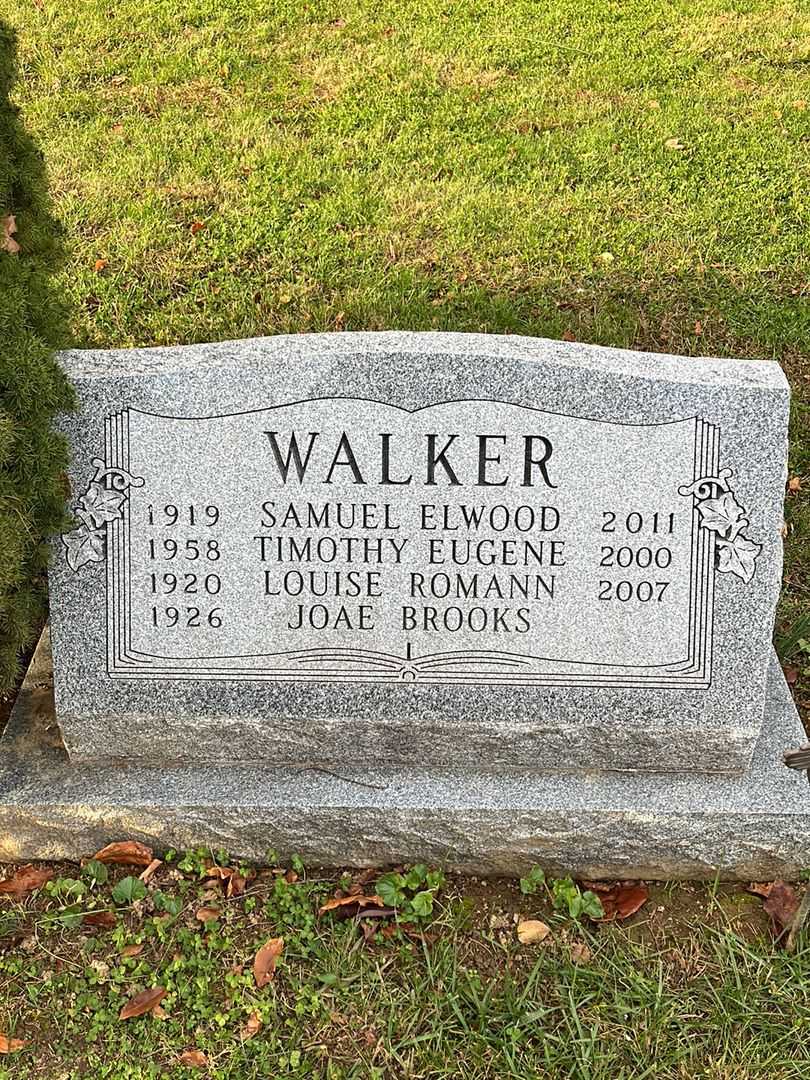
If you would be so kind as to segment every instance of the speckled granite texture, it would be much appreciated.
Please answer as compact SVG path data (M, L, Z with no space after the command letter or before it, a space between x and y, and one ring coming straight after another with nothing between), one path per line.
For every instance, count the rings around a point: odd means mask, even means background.
M108 553L115 543L120 566L144 556L145 536L136 532L129 548L98 502L88 516L100 546L77 572L69 567L62 542L55 545L51 584L57 716L68 752L75 764L139 762L166 765L208 762L213 776L242 764L317 765L334 771L359 766L504 770L740 773L747 767L760 732L774 610L780 584L782 503L785 476L788 387L774 363L650 355L562 342L496 336L391 332L291 336L170 348L65 353L62 362L77 388L79 411L60 420L71 445L73 506L89 488L109 431L119 460L137 460L138 447L188 443L188 465L175 466L169 493L206 503L192 472L208 459L226 494L255 481L255 441L236 441L237 415L318 400L317 415L358 430L383 431L378 422L407 424L445 402L455 426L469 413L469 430L483 432L480 402L488 403L487 423L525 414L555 427L556 462L593 461L595 476L562 472L552 498L576 500L581 513L567 516L568 544L585 544L581 521L598 522L622 489L625 508L636 489L645 514L678 498L671 485L656 503L656 479L644 465L642 439L697 417L714 433L706 469L731 468L734 505L746 514L742 536L759 552L751 581L722 570L722 552L711 547L713 572L706 571L698 666L703 663L706 686L565 685L582 657L553 657L549 671L569 671L556 686L504 677L501 684L476 684L459 673L443 683L441 660L408 667L392 635L372 639L379 665L361 678L299 679L287 671L278 682L256 677L256 659L244 677L196 676L187 652L158 649L169 671L153 677L155 657L143 660L147 618L107 613L117 581ZM557 638L575 650L602 649L607 659L627 662L629 641L640 626L614 603L602 631L565 592L573 570L556 598ZM600 442L623 424L622 448L638 433L638 470L623 469L614 491L595 481ZM222 592L242 656L258 650L251 629L256 603L234 600L247 588L236 572ZM663 652L671 627L659 619L634 646L640 665ZM185 428L143 420L145 413L174 418L220 417L223 426ZM135 641L132 654L120 659L108 640L108 625L121 626ZM128 492L132 516L145 513L152 479ZM277 624L268 622L258 652L278 648ZM390 501L396 508L425 496L396 487ZM149 576L139 572L120 592L134 598ZM587 556L597 586L599 547ZM272 461L261 430L266 475L271 476ZM565 417L579 418L565 444ZM659 449L662 472L676 460ZM436 650L451 648L446 636L436 636ZM654 443L675 453L682 441ZM296 427L307 432L305 412L296 415ZM358 635L328 641L361 645ZM253 494L233 507L260 505ZM130 426L108 420L124 411Z
M67 761L54 720L47 641L38 651L0 747L0 860L81 858L113 839L141 839L160 850L206 844L224 847L239 857L262 859L271 847L286 855L297 851L311 865L381 865L420 858L460 871L513 875L534 864L587 877L767 879L792 876L810 864L810 791L805 774L789 771L781 764L781 753L806 739L775 657L771 665L764 729L750 773L743 777L617 776L545 777L523 772L494 776L485 772L385 767L336 770L185 767L166 768L75 766Z

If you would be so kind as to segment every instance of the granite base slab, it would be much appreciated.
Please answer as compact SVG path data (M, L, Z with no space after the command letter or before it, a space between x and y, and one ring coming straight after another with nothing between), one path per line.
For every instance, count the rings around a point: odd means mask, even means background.
M287 855L297 851L308 864L372 866L421 859L459 871L497 875L518 873L533 864L588 877L730 879L789 877L810 865L810 788L805 775L784 768L781 753L804 742L805 736L777 661L771 665L764 728L751 771L741 777L597 774L567 776L385 767L358 769L169 767L165 768L76 766L68 762L55 721L50 670L41 653L32 665L0 745L0 860L77 859L116 839L139 839L160 850L212 844L244 858L262 859L270 848Z

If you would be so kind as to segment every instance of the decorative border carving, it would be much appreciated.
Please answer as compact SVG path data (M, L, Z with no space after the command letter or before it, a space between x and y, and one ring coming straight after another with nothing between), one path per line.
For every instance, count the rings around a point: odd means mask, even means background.
M679 495L694 495L696 508L701 516L700 526L715 533L718 572L735 574L747 584L752 580L756 567L756 560L762 549L762 545L755 542L742 531L751 525L746 515L747 511L737 500L728 482L734 475L733 470L726 467L718 470L718 475L701 477L690 484L679 487Z
M145 483L143 478L134 476L124 469L108 466L101 458L93 458L90 463L97 468L85 492L74 506L74 511L81 524L62 536L67 564L75 573L86 563L104 561L106 548L106 524L123 516L123 509L129 487L141 487Z

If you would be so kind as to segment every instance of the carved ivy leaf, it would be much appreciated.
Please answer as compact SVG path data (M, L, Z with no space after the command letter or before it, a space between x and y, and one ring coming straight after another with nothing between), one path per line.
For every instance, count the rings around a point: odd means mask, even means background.
M744 516L745 510L736 500L732 492L725 492L717 498L705 500L697 504L702 517L701 524L708 529L723 534L729 534Z
M82 516L85 520L90 519L93 525L97 527L120 516L121 507L126 497L124 492L106 488L100 483L96 481L91 481L86 492L82 497L81 503L85 512Z
M102 533L89 529L85 526L81 526L72 532L63 535L63 540L66 550L66 560L71 569L75 572L87 563L104 561L104 539Z
M747 583L751 581L755 570L755 561L763 546L741 535L737 535L731 542L721 542L718 553L718 571L723 572L731 572Z

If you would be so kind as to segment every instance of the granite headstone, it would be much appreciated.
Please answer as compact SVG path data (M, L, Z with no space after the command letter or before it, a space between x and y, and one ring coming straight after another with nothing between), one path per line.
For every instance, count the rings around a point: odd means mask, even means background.
M51 578L57 713L71 759L305 763L385 762L570 769L743 771L760 731L774 607L779 587L788 390L777 364L644 356L572 344L465 335L349 334L274 339L173 349L69 353L63 358L80 404L62 423L72 449L71 487L77 524L57 544Z
M181 792L170 828L204 831L226 804L254 832L266 818L285 830L279 800L322 816L365 788L384 792L374 813L402 811L400 839L347 845L340 862L420 854L405 808L411 801L452 824L454 792L462 802L452 837L424 842L434 856L443 843L458 864L504 870L512 856L485 850L472 822L487 819L491 846L502 806L535 838L534 857L571 862L570 839L555 841L570 798L601 800L636 823L646 800L656 821L669 784L694 784L693 799L744 805L758 774L754 748L799 728L772 661L771 633L780 580L789 392L776 363L653 355L536 339L461 334L363 333L294 336L173 348L69 352L61 359L77 391L78 408L60 421L70 443L73 526L55 541L50 585L56 716L73 777L108 777L124 766L136 772L162 817L171 801L166 784ZM623 845L630 862L677 870L678 857L655 850L655 824ZM209 790L222 765L251 797ZM22 758L22 734L13 724L5 745ZM791 805L796 814L796 777L782 770ZM515 865L529 856L529 841L511 848ZM582 867L603 870L590 843ZM253 849L233 824L232 846ZM326 774L347 788L321 790ZM330 857L326 840L313 855Z

